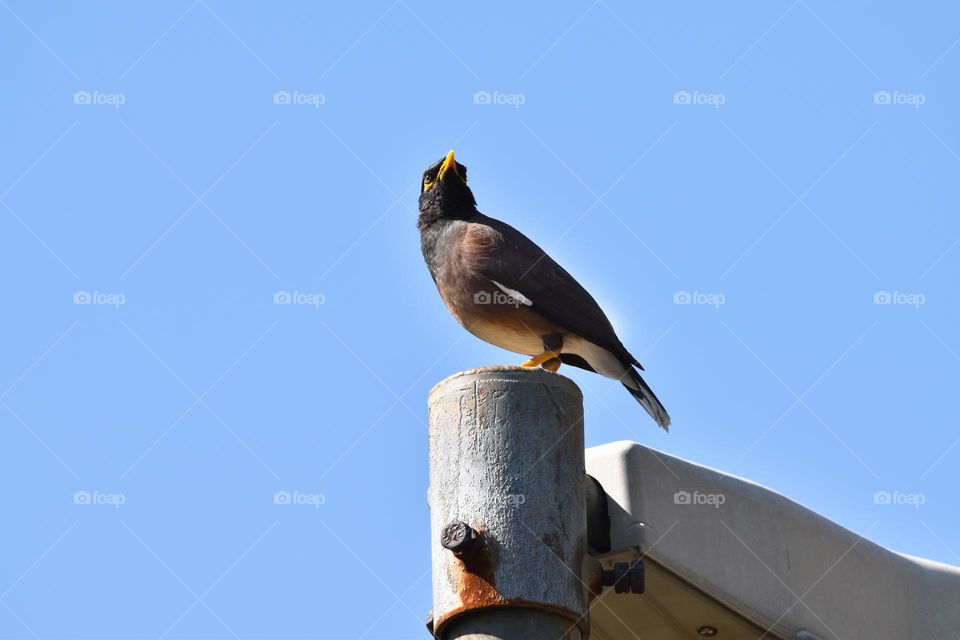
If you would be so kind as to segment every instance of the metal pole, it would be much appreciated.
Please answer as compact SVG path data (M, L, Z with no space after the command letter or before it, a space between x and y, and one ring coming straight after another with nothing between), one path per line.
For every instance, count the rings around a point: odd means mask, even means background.
M589 635L588 591L584 584L584 566L588 567L582 395L576 384L561 375L537 369L514 367L489 367L457 373L436 385L429 395L430 504L433 563L433 630L437 638L448 640L581 640Z

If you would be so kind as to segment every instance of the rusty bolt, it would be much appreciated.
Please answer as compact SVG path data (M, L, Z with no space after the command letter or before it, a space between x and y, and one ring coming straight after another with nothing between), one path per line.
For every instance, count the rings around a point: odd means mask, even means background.
M454 521L445 526L441 534L441 545L452 552L458 557L461 557L467 553L476 546L480 539L480 534L467 524L460 521Z
M615 563L612 569L602 571L602 584L608 587L613 585L616 593L627 593L642 594L644 591L644 566L642 560L637 560L629 564L627 563Z

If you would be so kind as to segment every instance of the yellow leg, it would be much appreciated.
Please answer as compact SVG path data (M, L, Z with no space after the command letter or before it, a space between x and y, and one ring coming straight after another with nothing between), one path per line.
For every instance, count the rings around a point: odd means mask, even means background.
M557 372L561 365L561 360L558 358L554 358L549 360L541 365L543 369L548 370L552 372Z
M558 352L548 350L540 354L521 364L522 367L536 367L541 365L548 361L560 357Z

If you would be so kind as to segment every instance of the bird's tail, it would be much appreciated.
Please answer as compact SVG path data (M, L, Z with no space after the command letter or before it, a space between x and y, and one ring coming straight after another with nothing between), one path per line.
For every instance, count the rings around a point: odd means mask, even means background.
M629 381L623 382L625 387L638 402L642 406L661 428L668 432L671 420L669 415L662 404L640 375L633 367L629 367L627 375Z

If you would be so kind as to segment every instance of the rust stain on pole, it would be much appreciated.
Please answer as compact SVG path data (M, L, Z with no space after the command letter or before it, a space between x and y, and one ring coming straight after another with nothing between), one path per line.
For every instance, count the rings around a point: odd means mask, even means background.
M506 600L497 592L495 572L488 545L484 542L481 547L474 551L465 559L458 558L454 559L451 569L452 577L456 587L462 606L451 611L445 612L437 622L438 629L445 622L456 615L465 611L507 604Z
M582 395L573 382L552 372L516 367L490 367L458 373L435 386L429 397L430 493L434 575L434 634L447 640L516 638L579 639L588 636L588 592L581 575L587 552Z

